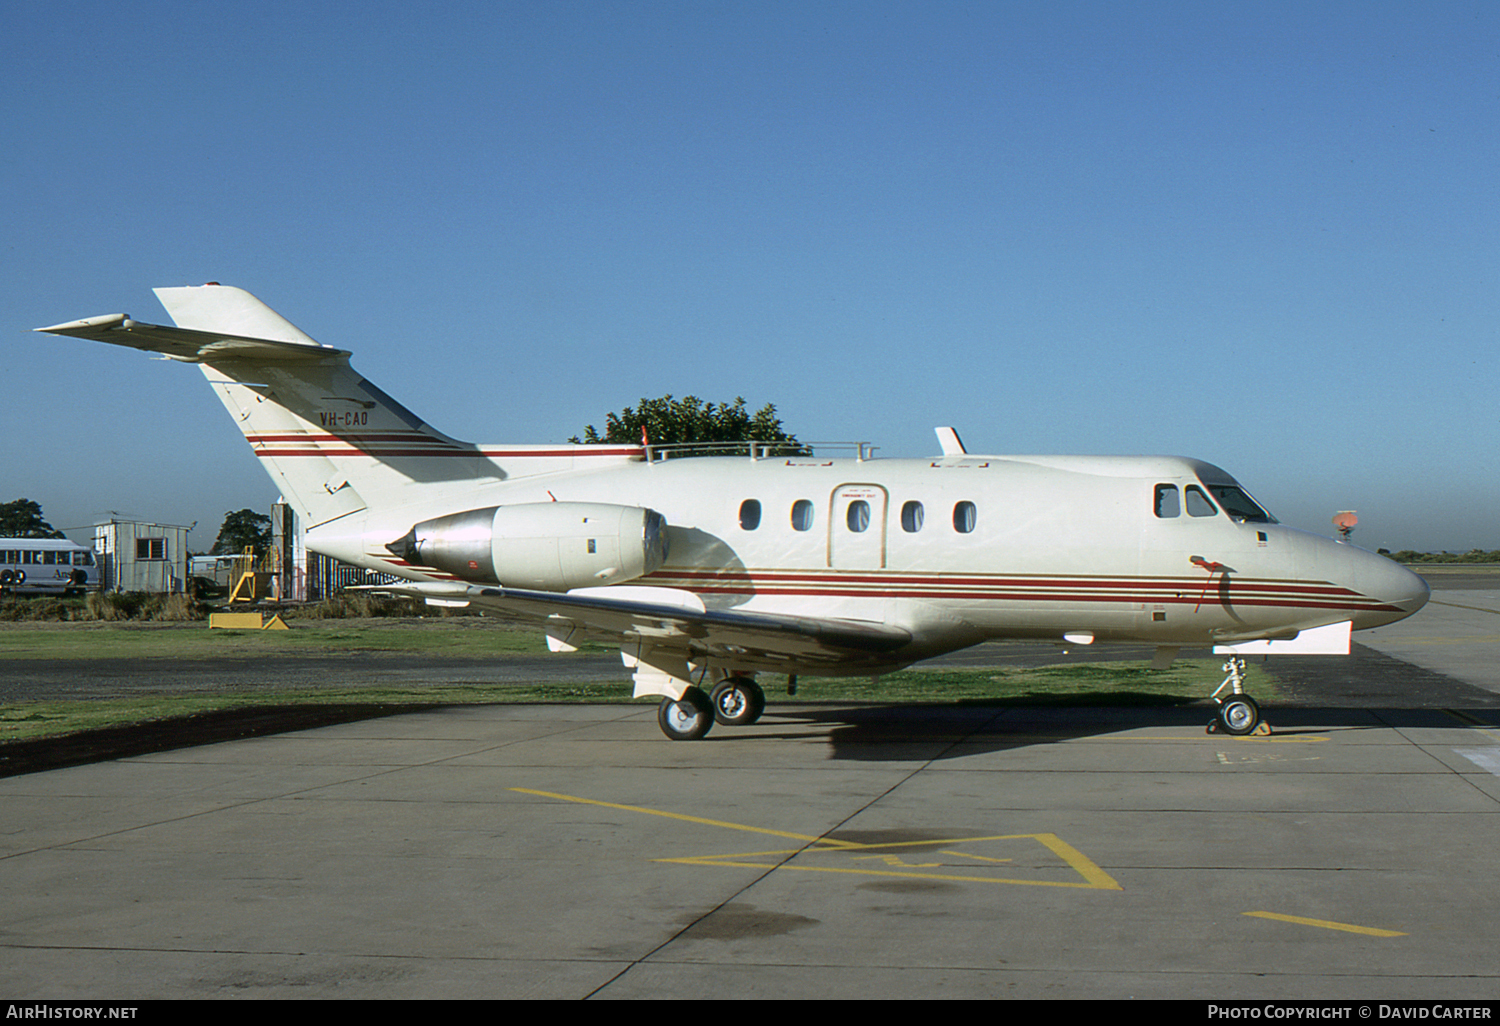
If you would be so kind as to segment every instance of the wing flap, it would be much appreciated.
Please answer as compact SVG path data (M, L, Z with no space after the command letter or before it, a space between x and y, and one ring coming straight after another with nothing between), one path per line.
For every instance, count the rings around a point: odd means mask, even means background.
M695 609L672 601L654 602L641 596L649 589L632 587L629 598L609 598L599 589L565 594L512 589L412 582L380 586L376 589L444 603L464 602L499 614L543 621L550 635L565 625L597 640L624 645L644 643L656 649L680 650L692 659L706 656L772 668L792 662L843 664L862 656L870 662L891 662L891 654L911 642L912 634L901 628L875 622ZM575 644L576 634L567 639Z

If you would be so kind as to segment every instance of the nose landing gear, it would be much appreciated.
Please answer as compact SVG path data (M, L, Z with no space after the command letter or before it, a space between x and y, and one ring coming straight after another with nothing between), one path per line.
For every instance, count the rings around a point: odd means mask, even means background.
M1255 734L1270 734L1270 727L1262 719L1258 705L1254 699L1243 691L1245 668L1244 660L1238 656L1232 656L1223 666L1226 677L1212 697L1219 703L1215 718L1207 727L1208 734L1219 731L1236 736ZM1227 687L1230 693L1221 698L1220 695Z

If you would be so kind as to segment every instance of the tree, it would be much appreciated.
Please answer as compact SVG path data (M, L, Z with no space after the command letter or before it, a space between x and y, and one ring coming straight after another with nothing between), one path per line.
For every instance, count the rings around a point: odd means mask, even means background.
M246 547L253 547L257 555L262 554L271 544L271 518L249 509L243 509L237 512L227 513L215 543L210 551L211 555L240 555Z
M55 529L43 519L41 506L33 500L21 498L8 503L0 504L0 537L47 538L61 539L65 537L63 533Z
M794 437L784 431L773 404L768 404L752 415L747 409L743 397L736 397L732 404L706 403L693 395L677 401L670 394L656 399L641 399L636 408L627 407L618 414L608 413L603 436L592 424L586 427L582 443L640 444L644 430L646 440L653 446L689 443L761 442L780 443L774 450L779 453L803 454L809 450ZM685 455L733 452L731 447L705 447L698 449L690 448L680 453ZM581 440L575 435L570 441L578 444Z

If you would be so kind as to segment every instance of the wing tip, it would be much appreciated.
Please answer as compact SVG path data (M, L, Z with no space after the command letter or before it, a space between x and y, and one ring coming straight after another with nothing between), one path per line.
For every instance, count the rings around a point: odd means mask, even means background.
M37 332L59 334L75 334L85 331L96 331L118 326L127 326L130 319L128 314L118 313L81 319L46 327L40 327L32 329Z

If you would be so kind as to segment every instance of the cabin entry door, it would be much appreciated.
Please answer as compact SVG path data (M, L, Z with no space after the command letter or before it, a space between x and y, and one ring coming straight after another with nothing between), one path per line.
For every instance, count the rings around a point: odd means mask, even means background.
M880 569L885 566L888 495L883 487L874 484L848 483L839 486L833 491L829 507L828 542L828 566L838 569Z

